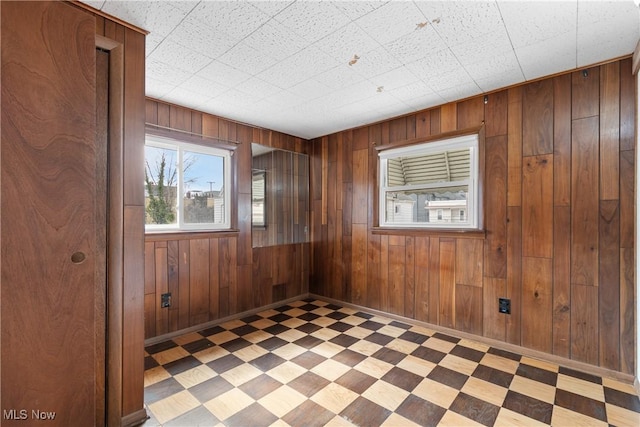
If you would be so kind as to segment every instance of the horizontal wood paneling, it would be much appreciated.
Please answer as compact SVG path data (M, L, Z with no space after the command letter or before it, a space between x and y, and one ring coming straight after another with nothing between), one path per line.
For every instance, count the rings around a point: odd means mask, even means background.
M622 61L554 77L489 95L485 104L482 96L313 140L311 166L313 251L311 291L325 296L336 296L344 285L333 281L351 277L351 291L345 294L347 301L401 314L420 320L633 374L633 297L633 229L634 135L633 82L628 58ZM370 232L377 219L377 153L371 144L402 143L403 138L432 136L485 122L484 236L440 236L417 231L377 234ZM511 298L511 315L497 313L497 298ZM346 216L352 225L351 235L334 224L343 223ZM349 169L352 173L348 182L334 171ZM353 197L352 205L334 202L342 197ZM340 254L348 247L351 251L348 264ZM343 145L351 138L350 148Z

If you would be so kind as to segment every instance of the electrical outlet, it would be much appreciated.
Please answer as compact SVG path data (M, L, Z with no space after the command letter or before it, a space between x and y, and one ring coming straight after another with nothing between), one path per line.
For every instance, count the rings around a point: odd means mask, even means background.
M161 296L161 308L167 308L171 306L171 293L163 293Z
M508 314L510 314L511 303L510 299L504 298L499 298L499 313Z

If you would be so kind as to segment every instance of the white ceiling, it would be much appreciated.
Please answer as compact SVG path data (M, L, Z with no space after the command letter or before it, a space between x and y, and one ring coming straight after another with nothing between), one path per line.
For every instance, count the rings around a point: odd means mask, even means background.
M146 94L151 97L243 122L306 138L312 138L438 105L552 74L593 64L632 53L640 36L640 10L632 0L604 1L372 1L99 1L85 0L87 4L149 31L146 43Z

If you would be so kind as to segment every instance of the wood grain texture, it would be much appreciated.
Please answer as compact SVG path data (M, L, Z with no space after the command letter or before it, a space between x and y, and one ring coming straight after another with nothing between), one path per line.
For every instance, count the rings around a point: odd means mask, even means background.
M519 86L508 90L508 118L507 122L508 132L508 170L507 183L508 187L507 196L507 202L508 206L521 206L522 176L522 86Z
M479 96L457 103L456 113L457 111L456 129L466 129L481 126L485 118L485 107L483 101L483 97Z
M570 357L570 348L571 338L570 334L571 326L571 310L572 310L570 281L571 277L571 235L569 231L571 227L571 212L569 206L559 206L554 208L554 249L553 272L554 276L553 289L553 353L562 357Z
M630 248L634 247L634 203L634 186L635 164L635 158L636 154L635 150L620 151L620 234L620 247L625 248Z
M599 187L601 200L617 200L619 196L619 155L620 115L620 62L614 62L601 66L600 80L600 178Z
M523 89L522 99L523 111L522 131L523 151L523 156L532 156L536 155L549 154L553 152L553 85L551 80L547 79L527 84Z
M483 287L483 263L484 257L483 244L482 240L474 239L458 239L456 246L456 253L455 272L456 284L460 284L479 287Z
M405 283L406 279L406 270L410 269L414 267L406 262L406 248L404 244L400 245L390 244L388 248L388 306L387 311L393 314L404 315L405 307L405 295L407 288Z
M440 111L440 124L439 131L436 133L442 132L446 132L453 131L457 129L457 103L449 103L441 106ZM434 126L432 126L432 133L434 130ZM432 114L432 120L434 117Z
M619 131L620 143L620 151L633 150L635 146L635 78L631 71L632 67L631 62L631 57L620 61L620 127Z
M429 321L430 300L429 295L429 255L430 237L420 236L414 239L415 245L415 307L414 312L416 320Z
M599 67L592 68L578 71L572 73L572 120L596 116L599 114L599 94L600 74Z
M523 257L536 257L553 258L553 155L548 155L523 158L523 193L522 211L523 241Z
M507 136L497 136L485 139L485 165L484 188L484 203L486 214L484 220L487 233L484 245L484 260L485 268L484 275L487 277L506 278L507 262L506 240L507 226L506 222L507 194Z
M456 243L455 239L441 238L439 248L439 285L440 289L439 296L439 324L446 327L455 328L456 312L456 299L455 292L456 290L455 281Z
M635 360L635 336L636 326L634 300L634 271L635 265L633 248L621 248L620 253L620 276L621 280L620 293L620 368L622 372L632 374L636 371Z
M487 103L485 106L484 120L486 125L486 137L488 138L498 136L508 135L508 124L509 120L504 120L505 117L508 117L509 109L509 105L512 101L507 90L501 91L488 95Z
M485 308L482 312L482 335L491 338L503 341L506 341L506 323L508 317L517 315L519 308L515 310L512 299L511 315L499 313L498 308L498 299L507 297L506 290L506 279L498 278L485 277L482 289L482 308Z
M581 310L573 310L571 316L571 333L572 337L571 342L571 351L572 359L596 365L598 362L599 339L598 334L598 288L594 286L572 284L572 303L582 308Z
M564 75L558 76L553 79L554 93L554 143L553 147L554 175L554 206L569 206L571 202L571 77L568 73Z
M620 313L620 233L619 204L617 200L604 200L600 202L599 225L599 266L598 309L599 317L598 321L599 347L599 365L614 370L619 370L619 356L620 352L619 343L620 319L618 313Z
M209 320L209 243L208 239L190 240L190 280L190 323L194 325L205 322Z
M507 267L506 290L506 297L511 300L511 307L512 313L506 319L506 341L513 344L520 345L521 341L522 289L522 209L518 206L514 206L507 209Z
M351 264L352 272L352 284L351 301L355 304L363 305L366 304L367 288L367 233L366 224L354 224L352 230L352 260Z
M482 287L464 285L460 284L456 284L455 289L455 324L457 329L466 332L472 333L477 335L481 335L483 331L483 291Z
M552 282L553 274L552 263L550 259L542 258L523 257L522 264L522 344L526 347L549 353L552 351Z

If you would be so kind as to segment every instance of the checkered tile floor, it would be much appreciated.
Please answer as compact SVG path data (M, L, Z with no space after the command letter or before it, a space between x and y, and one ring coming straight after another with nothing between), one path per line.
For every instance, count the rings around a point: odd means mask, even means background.
M564 368L423 328L316 300L309 299L290 304L146 348L145 400L150 418L143 426L323 426L413 426L473 426L553 425L558 426L640 426L640 401L630 385Z

